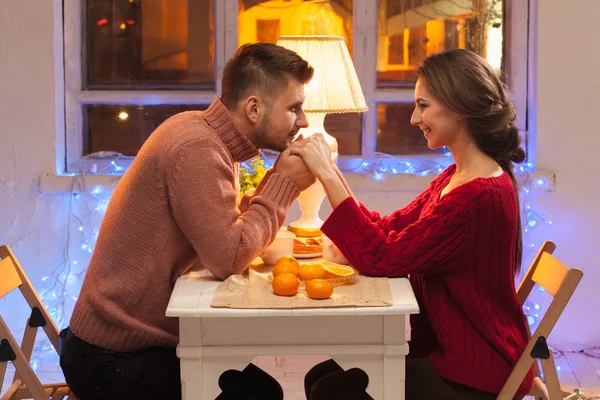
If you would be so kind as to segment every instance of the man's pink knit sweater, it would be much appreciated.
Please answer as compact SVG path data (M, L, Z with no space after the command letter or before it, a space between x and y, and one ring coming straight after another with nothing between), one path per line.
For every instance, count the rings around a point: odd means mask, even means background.
M270 244L285 220L288 209L299 193L299 186L280 174L269 172L257 188L254 195L238 203L238 163L257 155L258 151L248 138L237 129L229 112L218 98L206 111L181 113L167 120L149 137L130 168L124 175L112 195L80 294L70 322L72 333L89 343L116 351L130 351L150 347L175 347L178 343L178 319L165 317L165 313L175 281L195 263L222 279L241 272Z

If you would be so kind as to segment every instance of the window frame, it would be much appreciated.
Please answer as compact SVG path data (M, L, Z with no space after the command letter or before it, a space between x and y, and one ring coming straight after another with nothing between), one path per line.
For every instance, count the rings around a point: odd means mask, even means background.
M238 49L238 0L213 0L215 16L214 45L215 53L214 68L215 90L162 90L158 91L82 90L82 55L85 49L82 36L85 23L83 12L83 0L54 0L58 3L62 2L64 81L64 132L57 132L64 135L64 147L61 140L57 140L57 174L70 174L74 172L73 167L82 160L83 138L83 107L88 104L121 104L125 105L168 104L210 104L221 92L221 78L225 63ZM341 168L361 172L356 166L376 155L377 103L412 103L414 87L377 88L377 20L378 10L377 1L353 0L353 60L369 110L362 115L361 156L340 156L338 162ZM531 72L533 55L530 46L534 32L531 17L535 0L505 0L503 32L505 66L511 98L515 102L518 114L517 126L523 133L523 143L526 147L529 163L535 156L528 151L533 148L533 138L528 131L528 107L532 88L528 78ZM448 156L433 154L429 155L393 155L399 159L421 158L441 164L448 164ZM119 171L126 169L133 157L121 160Z

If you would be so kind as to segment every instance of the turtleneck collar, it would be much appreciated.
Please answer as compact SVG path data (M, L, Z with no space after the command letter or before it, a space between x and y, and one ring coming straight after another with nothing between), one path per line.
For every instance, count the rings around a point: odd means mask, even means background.
M236 125L230 112L218 97L204 112L204 117L207 122L217 133L230 152L235 162L243 162L259 154L259 151L246 135L241 132Z

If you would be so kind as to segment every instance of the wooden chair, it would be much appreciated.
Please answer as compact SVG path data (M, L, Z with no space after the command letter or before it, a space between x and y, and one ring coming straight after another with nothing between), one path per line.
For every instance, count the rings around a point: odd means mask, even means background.
M545 241L518 288L517 296L522 306L536 283L547 291L553 298L543 318L531 338L528 344L496 400L510 400L514 398L515 394L533 363L535 372L534 387L529 395L537 399L552 400L563 399L563 394L560 387L555 363L551 351L547 345L546 339L551 332L583 276L582 271L574 268L570 269L552 255L556 247L552 241ZM541 363L541 369L544 375L544 380L541 379L540 368L537 362Z
M27 322L21 346L19 346L4 320L0 314L0 389L2 387L6 373L6 369L9 361L15 366L15 374L12 384L0 400L16 400L32 398L38 400L76 399L65 383L49 384L43 385L40 381L30 365L30 361L38 328L42 327L58 354L59 351L59 331L41 301L10 248L5 245L0 247L0 299L18 288L27 302L31 309L31 315Z

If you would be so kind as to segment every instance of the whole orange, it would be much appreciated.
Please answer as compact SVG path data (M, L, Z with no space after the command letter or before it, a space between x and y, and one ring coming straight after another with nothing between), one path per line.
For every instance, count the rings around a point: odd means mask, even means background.
M318 263L306 263L299 266L298 272L298 276L300 280L304 281L308 281L312 279L321 279L324 277L325 271L322 265Z
M296 294L298 290L299 284L298 278L295 275L285 272L275 277L272 283L272 287L275 294L282 296L292 296Z
M312 299L325 299L330 298L333 293L333 285L326 280L320 279L312 279L306 283L306 292L308 296Z
M296 276L298 275L298 269L300 265L298 261L295 257L287 255L282 257L278 259L273 269L273 278L283 273L290 273Z

